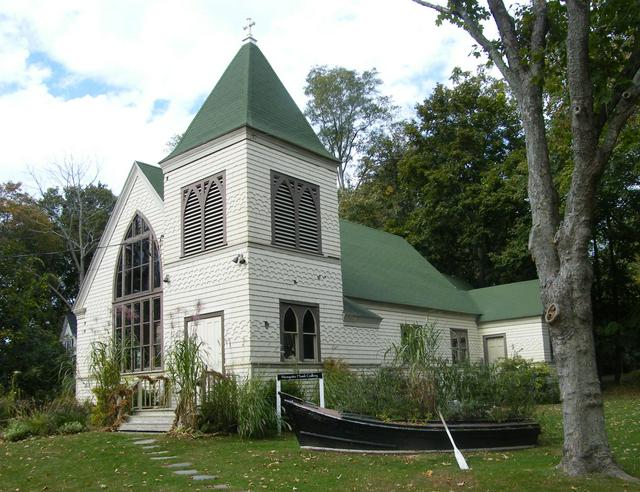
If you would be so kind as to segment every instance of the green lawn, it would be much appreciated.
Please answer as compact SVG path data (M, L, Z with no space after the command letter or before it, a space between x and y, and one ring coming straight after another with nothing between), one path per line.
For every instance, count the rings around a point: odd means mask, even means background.
M429 454L413 456L354 455L300 451L293 436L263 441L243 441L235 437L216 437L196 439L159 438L159 444L182 461L189 461L201 472L216 475L220 478L213 483L198 483L183 477L175 476L158 462L151 461L141 448L132 444L132 436L106 433L88 433L72 436L31 439L17 443L0 443L0 490L40 491L45 490L110 490L144 489L156 491L185 490L208 490L215 484L227 483L231 490L281 490L296 491L358 490L375 491L408 490L424 491L435 490L573 490L604 491L619 490L640 491L640 486L602 478L570 479L556 472L553 467L560 460L561 434L559 406L545 406L539 408L539 419L543 426L541 447L515 452L470 453L466 455L471 471L465 472L458 470L452 454ZM640 390L613 391L606 397L606 412L610 441L617 460L628 473L640 476Z

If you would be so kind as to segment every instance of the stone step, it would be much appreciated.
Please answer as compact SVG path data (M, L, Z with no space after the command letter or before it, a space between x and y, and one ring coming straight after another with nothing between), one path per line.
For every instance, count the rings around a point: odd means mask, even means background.
M126 424L122 424L118 430L120 432L130 432L153 433L164 433L168 432L171 428L170 424L165 425L149 424Z
M134 415L133 415L127 417L125 421L132 422L142 421L147 422L156 422L160 423L169 422L173 422L175 415L159 416Z
M127 416L125 422L120 426L119 431L126 432L169 432L175 418L175 414L173 409L150 409L138 411Z

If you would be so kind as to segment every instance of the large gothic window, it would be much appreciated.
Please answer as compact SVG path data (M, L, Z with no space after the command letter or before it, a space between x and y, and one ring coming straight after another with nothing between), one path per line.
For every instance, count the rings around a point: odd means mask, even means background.
M158 244L148 224L140 214L136 214L130 224L120 247L117 263L114 291L114 336L125 352L123 372L131 372L162 369L162 286L160 254Z

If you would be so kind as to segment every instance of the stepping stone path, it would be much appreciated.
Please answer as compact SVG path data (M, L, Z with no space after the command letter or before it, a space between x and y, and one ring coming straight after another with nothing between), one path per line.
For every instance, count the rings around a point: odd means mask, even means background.
M195 469L186 469L193 464L189 462L184 462L182 463L167 463L162 466L169 468L175 468L176 470L172 472L176 475L187 476L196 481L200 481L215 480L218 476L201 474ZM142 446L142 449L148 450L161 448L159 444L154 444L158 440L150 438L151 439L138 439L131 441L134 445ZM165 456L170 452L165 450L149 451L147 454L150 455L150 459L159 461L164 460L169 460L177 458L177 456ZM215 484L212 489L225 490L230 487L226 484Z
M196 481L210 480L214 480L218 477L217 476L209 475L193 475L191 478Z
M165 467L168 468L185 468L193 465L189 462L185 462L183 463L176 463L162 465Z
M156 442L156 439L142 439L144 440L139 440L133 441L133 444L136 445L144 445L151 444Z

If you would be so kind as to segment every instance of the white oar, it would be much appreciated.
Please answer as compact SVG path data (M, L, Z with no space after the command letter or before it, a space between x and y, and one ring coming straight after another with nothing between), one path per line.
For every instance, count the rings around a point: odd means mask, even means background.
M455 457L457 462L460 469L464 470L468 470L469 468L464 457L461 452L457 447L454 441L445 421L440 411L438 413L442 422L446 432L453 447Z

